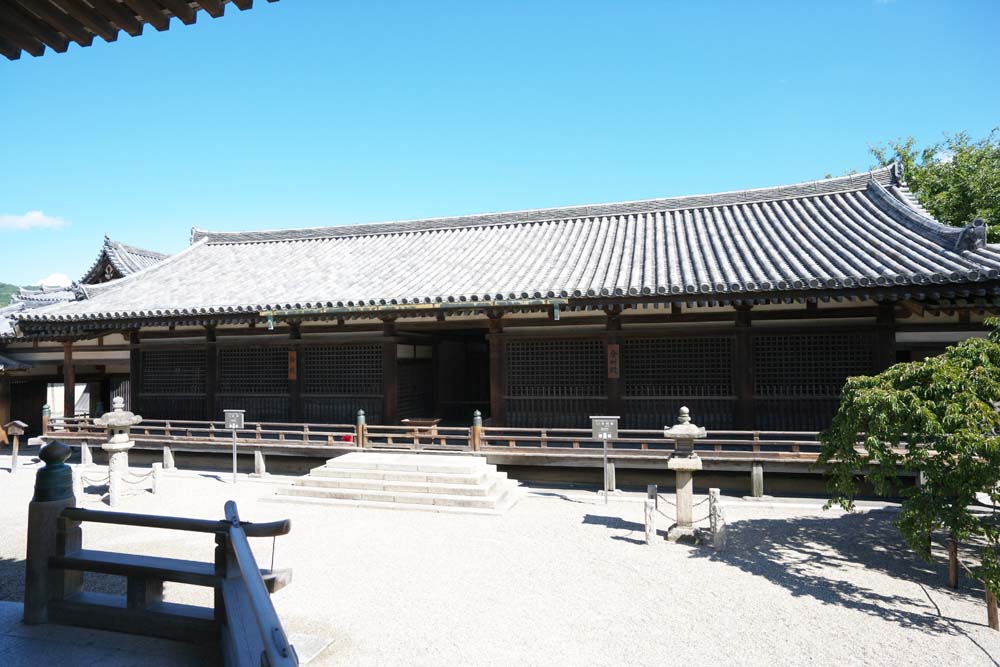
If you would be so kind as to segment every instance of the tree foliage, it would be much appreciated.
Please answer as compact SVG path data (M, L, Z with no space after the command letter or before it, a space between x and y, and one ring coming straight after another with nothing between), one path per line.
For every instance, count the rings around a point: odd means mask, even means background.
M902 495L898 526L907 543L926 560L930 558L930 533L936 529L951 532L960 542L974 538L985 543L975 574L994 591L1000 591L1000 563L996 560L1000 539L996 522L990 514L971 510L977 493L987 493L994 503L1000 503L1000 415L994 405L1000 400L1000 330L995 330L988 339L972 338L951 347L943 354L923 361L897 364L877 375L848 378L839 406L830 428L819 435L823 446L819 461L829 466L832 501L850 510L858 490L859 470L879 495ZM923 472L923 485L903 485L901 475Z
M996 128L985 138L974 142L966 132L945 136L944 141L919 149L913 137L870 148L872 152L882 166L898 161L903 165L904 178L919 202L939 221L954 226L966 226L979 216L989 224L989 243L1000 242L1000 128Z

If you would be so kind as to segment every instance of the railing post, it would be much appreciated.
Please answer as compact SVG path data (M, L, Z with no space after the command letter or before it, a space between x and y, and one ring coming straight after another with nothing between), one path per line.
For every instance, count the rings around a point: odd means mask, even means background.
M364 409L360 409L357 411L356 424L356 432L355 436L358 448L364 448L366 445L365 441L366 439L366 419Z
M50 433L50 427L51 409L49 405L45 404L42 408L42 434L46 435Z
M482 415L479 410L475 410L473 416L473 424L471 432L471 440L470 444L473 451L479 451L481 446L482 426Z
M34 496L29 504L28 513L27 548L25 562L24 623L29 624L45 623L48 619L48 602L61 594L64 589L62 572L49 570L48 563L50 558L59 554L60 545L67 548L79 548L79 527L67 526L60 536L59 525L60 515L65 508L75 507L76 501L73 491L72 469L64 463L72 452L65 443L53 442L42 447L39 456L46 464L36 475Z

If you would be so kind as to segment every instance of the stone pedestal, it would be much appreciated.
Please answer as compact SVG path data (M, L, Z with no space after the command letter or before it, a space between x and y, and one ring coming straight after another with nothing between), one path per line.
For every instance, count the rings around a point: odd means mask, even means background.
M693 523L693 473L702 469L702 461L696 454L689 457L673 457L668 462L668 469L676 471L676 505L677 521L668 531L667 540L674 541L685 538L694 538L695 530Z

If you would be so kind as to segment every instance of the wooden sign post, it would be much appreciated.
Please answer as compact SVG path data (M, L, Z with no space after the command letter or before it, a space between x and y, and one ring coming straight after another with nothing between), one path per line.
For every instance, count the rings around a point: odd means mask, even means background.
M8 436L12 436L12 459L11 470L12 474L17 473L19 465L18 455L19 451L19 437L24 434L28 425L23 422L15 420L3 426Z
M619 416L591 416L592 428L592 438L601 440L603 444L603 458L604 480L603 484L605 500L606 505L608 501L609 488L608 441L618 438L618 428Z
M231 409L224 410L225 428L232 431L232 454L233 484L235 485L237 481L237 431L244 429L244 418L245 410L240 410Z

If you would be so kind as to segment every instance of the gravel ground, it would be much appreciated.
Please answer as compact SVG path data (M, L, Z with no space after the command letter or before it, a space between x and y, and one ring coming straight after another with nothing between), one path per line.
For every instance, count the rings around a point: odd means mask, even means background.
M944 564L925 565L906 549L893 526L894 510L881 506L856 514L820 510L817 502L760 504L727 499L729 548L721 555L696 546L643 543L643 509L638 495L625 494L606 505L595 494L579 490L533 489L503 517L457 515L261 502L273 493L272 485L244 480L235 488L219 477L167 477L165 494L130 496L122 510L220 519L224 500L236 499L243 519L258 521L291 517L292 533L277 540L274 566L294 568L293 583L273 598L287 631L328 637L334 643L310 665L804 665L998 665L1000 636L986 628L982 590L967 583L957 592L944 587ZM30 468L12 479L0 457L0 599L21 599L26 513L33 477ZM85 524L85 546L211 560L211 536ZM206 590L167 583L167 600L207 604L211 599ZM272 540L253 540L260 565L270 565ZM113 590L120 582L94 577L87 586ZM81 504L96 508L106 507L92 494ZM661 532L671 523L662 516Z

